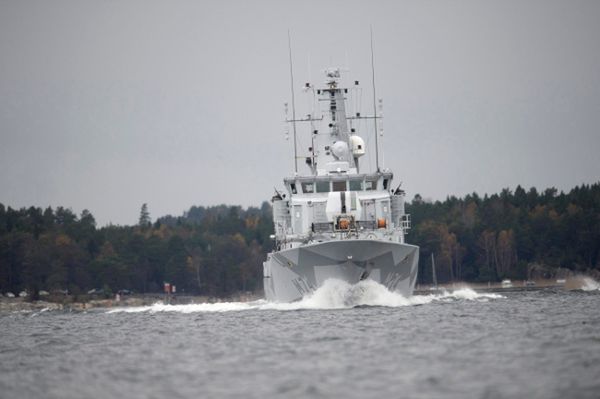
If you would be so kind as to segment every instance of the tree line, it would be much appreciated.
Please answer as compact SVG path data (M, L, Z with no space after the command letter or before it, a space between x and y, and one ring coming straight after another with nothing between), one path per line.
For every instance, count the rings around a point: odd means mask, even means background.
M270 205L266 202L259 208L251 207L245 210L238 206L193 207L181 217L166 216L151 223L147 205L142 206L138 225L132 226L107 226L98 228L91 213L85 209L79 216L62 207L44 209L33 207L15 210L0 204L0 292L16 293L26 290L35 298L40 290L51 292L66 292L76 295L84 294L93 289L109 293L125 289L140 293L160 292L165 281L177 286L177 292L222 297L241 292L256 292L262 290L262 260L271 247L272 218Z
M553 187L539 193L534 187L527 190L519 186L513 191L505 189L498 194L481 197L475 193L468 195L463 198L449 197L444 201L426 202L418 195L407 205L414 227L407 240L420 246L420 270L419 281L423 283L431 282L430 254L434 253L437 275L444 281L497 281L504 278L514 279L547 278L553 277L560 268L577 273L599 273L600 229L600 182L590 185L577 186L567 193L559 192Z
M85 209L79 216L64 207L42 209L36 207L13 209L0 204L0 293L27 290L35 298L40 290L83 294L92 289L114 292L125 289L140 293L160 292L164 281L176 285L178 292L223 297L242 292L260 292L262 288L262 263L273 244L269 236L273 233L271 205L265 201L260 208L252 207L245 209L238 206L192 207L181 216L164 216L152 222L147 205L142 205L137 226L97 226L93 215ZM480 196L474 193L461 198L449 197L442 201L427 201L417 194L407 205L413 225L406 242L421 246L419 282L431 283L430 253L435 255L437 273L439 281L496 281L504 278L525 279L542 274L550 276L560 268L581 272L599 272L600 230L600 183L576 187L566 194L551 188L539 193L534 187L527 191L519 186L513 191L505 189L499 194Z

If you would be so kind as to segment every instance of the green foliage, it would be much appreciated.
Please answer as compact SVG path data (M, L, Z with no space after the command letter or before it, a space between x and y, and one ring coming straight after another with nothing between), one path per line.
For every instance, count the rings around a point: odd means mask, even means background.
M85 209L79 218L69 209L61 208L44 210L32 207L15 210L0 204L0 291L17 293L24 289L35 295L41 290L55 291L86 292L92 289L114 292L125 289L140 293L161 291L164 281L177 285L177 292L217 296L226 296L241 291L260 291L262 287L262 261L271 247L272 218L270 205L265 202L261 208L230 207L223 205L209 208L193 207L181 217L166 216L151 224L147 206L142 206L139 225L133 226L108 226L98 229L93 215Z
M443 202L426 202L417 194L406 210L412 215L413 231L407 236L407 241L421 246L420 267L420 282L428 284L431 280L430 253L435 253L437 270L441 280L493 281L504 278L529 279L532 265L545 265L551 268L566 268L575 271L599 269L600 235L600 183L575 187L568 193L559 192L553 188L547 189L540 195L534 187L527 191L518 185L514 192L506 188L499 194L481 197L474 193L463 198L449 197Z
M151 220L147 205L148 204L144 203L141 208L139 218L138 225L142 227L147 227L151 225Z
M180 217L166 216L151 222L147 206L142 206L139 225L133 226L109 226L97 228L93 215L85 209L79 217L63 207L42 209L33 207L16 210L0 204L0 291L17 293L26 289L35 296L39 290L79 293L94 289L115 292L125 288L139 293L160 292L165 281L177 285L177 292L224 297L242 291L260 291L262 287L262 263L272 247L272 211L269 203L265 202L260 207L244 209L238 206L192 207ZM452 280L487 281L509 278L527 278L533 270L551 270L559 267L580 271L599 268L600 236L600 183L576 187L567 194L549 188L540 194L534 187L527 191L520 187L482 198L474 193L461 198L449 197L444 201L426 202L418 194L407 206L407 212L412 214L413 228L406 240L421 247L419 278L422 283L431 282L430 254L435 254L439 282Z

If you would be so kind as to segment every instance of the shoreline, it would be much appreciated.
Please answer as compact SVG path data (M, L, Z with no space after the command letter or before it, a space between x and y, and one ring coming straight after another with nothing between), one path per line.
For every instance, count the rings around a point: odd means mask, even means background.
M186 295L175 295L167 296L161 293L152 294L135 294L109 298L102 298L95 296L78 296L72 295L50 296L33 302L27 298L19 297L12 298L0 296L0 312L32 312L53 310L54 311L86 311L96 309L108 309L113 308L150 306L156 303L162 303L172 305L181 305L207 303L238 302L249 302L264 299L264 295L260 293L246 293L234 295L226 298ZM586 276L578 276L559 281L553 279L535 280L533 286L522 280L512 281L510 286L499 283L470 283L460 282L440 284L436 287L429 285L417 285L412 295L432 295L464 289L470 289L479 293L501 293L549 290L555 291L592 290L600 290L600 285L593 278Z
M202 296L192 296L186 295L166 297L165 294L135 294L122 297L118 300L114 297L109 299L103 298L93 298L81 301L74 298L74 296L67 295L56 298L41 299L36 301L32 301L27 298L19 297L12 298L4 297L0 297L0 312L29 312L55 310L53 311L86 311L94 309L105 309L127 307L136 307L149 306L160 302L172 305L183 305L201 303L242 302L248 302L263 299L263 296L255 294L245 294L235 295L228 298L221 298Z
M528 280L508 280L509 283L504 286L502 282L486 283L475 283L457 282L440 284L436 287L432 285L418 285L415 287L414 294L419 295L444 291L452 291L460 289L468 288L480 293L491 292L505 292L536 291L550 289L567 291L578 290L586 290L589 284L599 285L592 277L584 275L578 275L561 279L539 279L527 281Z

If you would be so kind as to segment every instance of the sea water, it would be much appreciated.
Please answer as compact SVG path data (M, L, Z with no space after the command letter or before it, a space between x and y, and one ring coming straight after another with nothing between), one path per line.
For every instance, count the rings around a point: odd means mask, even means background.
M479 294L467 288L435 295L421 295L404 298L369 280L352 286L333 279L312 295L297 303L280 304L263 301L181 305L165 305L80 312L41 311L0 313L0 398L267 398L271 397L306 398L600 398L600 287L593 279L579 291L550 290Z

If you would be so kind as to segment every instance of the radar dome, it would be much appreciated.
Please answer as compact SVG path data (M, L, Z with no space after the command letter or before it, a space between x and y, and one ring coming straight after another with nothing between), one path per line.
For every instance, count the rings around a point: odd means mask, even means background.
M351 135L350 138L351 147L353 156L356 158L361 156L365 154L365 146L364 141L361 137L356 135Z
M339 160L343 158L347 155L349 148L348 149L348 144L344 141L336 141L331 147L331 151L335 158Z

